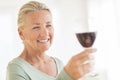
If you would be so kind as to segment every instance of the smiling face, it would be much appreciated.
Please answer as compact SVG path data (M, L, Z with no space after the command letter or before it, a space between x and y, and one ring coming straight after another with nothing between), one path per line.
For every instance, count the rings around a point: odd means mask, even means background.
M47 50L48 50L51 45L53 40L54 30L52 24L52 20L51 13L49 11L45 10L39 10L41 11L36 11L27 13L25 16L23 29L21 28L18 29L19 34L21 38L22 39L25 46L25 48L32 50L43 52Z

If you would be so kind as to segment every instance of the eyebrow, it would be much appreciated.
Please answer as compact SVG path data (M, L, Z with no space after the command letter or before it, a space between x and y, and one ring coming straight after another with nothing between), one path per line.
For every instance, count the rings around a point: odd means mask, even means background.
M40 25L40 23L34 23L34 25Z
M34 25L40 25L40 23L34 23ZM53 22L49 21L45 23L47 23L48 24Z
M53 23L50 21L46 22L49 23Z

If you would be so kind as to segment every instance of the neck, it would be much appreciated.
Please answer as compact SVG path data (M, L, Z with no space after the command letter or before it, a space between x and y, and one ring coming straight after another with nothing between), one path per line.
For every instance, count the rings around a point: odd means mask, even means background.
M31 50L24 49L22 53L19 57L23 58L25 60L31 64L36 64L41 61L46 61L50 60L50 57L45 54L45 52L43 52Z

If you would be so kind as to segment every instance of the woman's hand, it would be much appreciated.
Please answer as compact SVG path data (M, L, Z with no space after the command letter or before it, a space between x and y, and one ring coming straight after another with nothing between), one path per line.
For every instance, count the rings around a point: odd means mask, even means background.
M89 55L95 52L97 50L95 49L87 49L82 52L72 57L66 66L65 65L65 70L69 76L70 75L74 80L76 80L82 77L86 74L90 72L92 69L92 65L89 60L93 60L93 57Z

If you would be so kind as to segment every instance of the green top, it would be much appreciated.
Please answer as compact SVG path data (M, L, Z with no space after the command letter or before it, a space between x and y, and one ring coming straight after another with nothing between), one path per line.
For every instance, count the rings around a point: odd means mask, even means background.
M58 71L58 73L57 77L53 77L46 74L38 70L30 64L21 58L16 58L14 59L10 62L9 63L7 69L7 73L6 80L73 80L65 71L63 67L63 64L59 59L55 58L54 59L56 63Z

